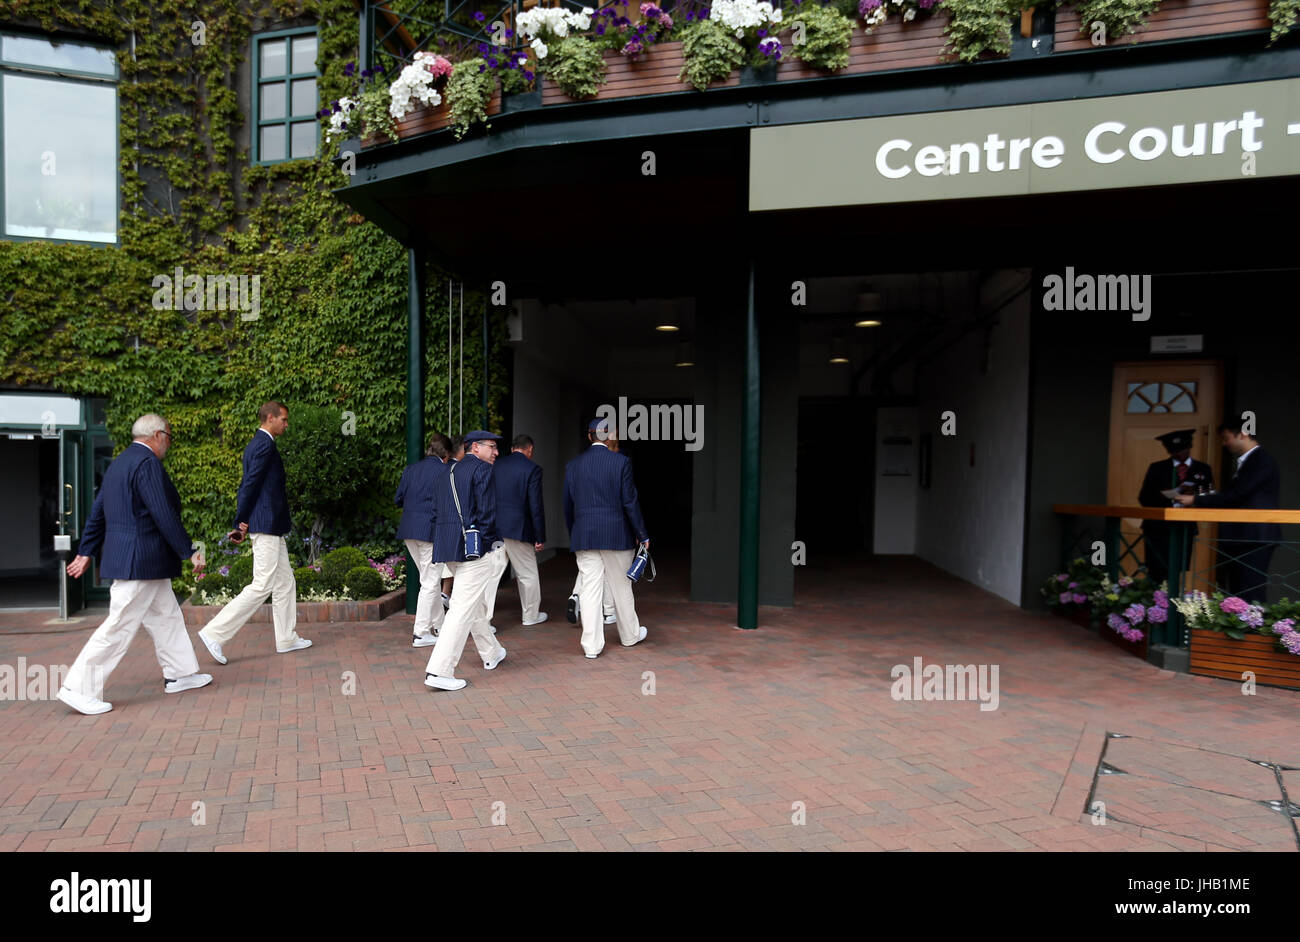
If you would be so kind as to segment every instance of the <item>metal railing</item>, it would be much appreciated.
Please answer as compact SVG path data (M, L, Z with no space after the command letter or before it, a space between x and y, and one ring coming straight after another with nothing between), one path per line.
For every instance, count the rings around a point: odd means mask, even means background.
M1195 523L1279 523L1286 529L1300 527L1300 511L1278 511L1175 509L1097 505L1054 505L1062 526L1062 569L1079 556L1090 557L1094 543L1100 539L1105 548L1105 568L1111 581L1147 570L1147 555L1154 552L1163 560L1176 561L1168 567L1168 595L1175 600L1195 586L1240 595L1249 601L1275 602L1283 598L1300 599L1300 565L1300 539L1280 540L1205 539L1194 532ZM1181 614L1170 605L1167 623L1151 626L1151 643L1187 648L1190 638ZM1141 533L1132 539L1123 532L1122 522L1126 517L1160 520L1167 524L1167 546L1151 546ZM1197 569L1194 549L1198 543L1210 547L1210 564Z

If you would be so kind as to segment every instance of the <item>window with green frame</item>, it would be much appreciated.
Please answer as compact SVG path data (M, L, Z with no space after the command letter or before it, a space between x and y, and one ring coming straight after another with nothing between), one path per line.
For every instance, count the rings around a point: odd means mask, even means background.
M253 158L255 163L267 164L316 156L318 148L317 37L314 27L261 34L253 37L254 89L253 99L254 125Z

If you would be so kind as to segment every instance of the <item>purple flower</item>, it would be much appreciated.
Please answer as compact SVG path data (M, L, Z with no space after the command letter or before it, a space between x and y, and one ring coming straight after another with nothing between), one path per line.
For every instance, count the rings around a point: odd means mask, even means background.
M1231 596L1224 599L1220 604L1221 611L1228 614L1241 614L1247 611L1250 606L1242 599L1235 596Z
M1056 580L1059 582L1066 582L1069 578L1068 574L1061 573L1056 576Z
M1085 604L1088 600L1088 596L1083 594L1075 593L1071 596L1071 600L1076 604Z
M759 29L757 32L757 36L760 38L767 37L767 29Z
M1107 623L1109 627L1118 632L1122 633L1128 629L1128 626L1120 616L1114 613L1110 613L1107 618Z
M1131 577L1125 576L1121 576L1117 584L1121 587L1128 587L1132 585L1133 581Z
M599 24L596 28L597 35L604 35L606 29L604 24Z
M486 19L485 14L481 11L477 11L479 12L475 12L473 16L476 21L482 22Z
M1156 590L1154 593L1154 606L1161 608L1168 608L1168 596L1166 592L1162 590Z
M1167 607L1158 607L1154 605L1146 609L1146 617L1148 622L1155 624L1167 623L1168 618L1168 611Z
M1294 619L1289 618L1279 620L1272 625L1272 630L1275 634L1282 635L1295 631L1295 624Z
M1076 581L1072 581L1068 583L1068 588L1072 589L1076 589L1079 587L1079 583Z
M1121 633L1127 640L1134 642L1141 641L1144 635L1142 631L1136 628L1133 628Z
M917 4L920 9L928 10L932 8L937 4L938 0L917 0Z
M1248 611L1238 616L1241 621L1253 628L1260 628L1263 624L1264 618L1263 613L1261 608L1257 606L1251 606Z
M223 576L229 576L229 566L223 566L218 569L219 574Z
M534 73L530 70L525 70L523 73L527 81L532 82L534 79Z
M343 73L345 76L352 77L355 73L355 62L348 62L343 69Z
M499 63L497 57L490 57L488 60L489 67L494 69L499 67Z
M506 29L504 33L505 38L513 38L515 32L511 29Z
M488 43L478 43L478 52L485 54L489 53L490 49Z
M1059 602L1062 604L1071 604L1072 600L1072 594L1068 592L1063 592L1059 594Z
M695 16L694 11L687 11L686 17L687 21L693 21Z
M1280 640L1284 646L1291 654L1300 655L1300 633L1296 632L1291 632L1281 636Z
M859 5L859 14L865 18L874 10L881 6L882 0L860 0Z

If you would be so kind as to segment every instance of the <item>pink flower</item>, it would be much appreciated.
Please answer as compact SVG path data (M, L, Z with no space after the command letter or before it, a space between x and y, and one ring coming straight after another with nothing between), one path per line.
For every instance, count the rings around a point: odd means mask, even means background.
M1063 592L1059 594L1059 600L1061 604L1070 604L1072 601L1072 594L1068 592Z
M1154 605L1146 609L1146 618L1148 622L1155 624L1166 623L1168 619L1168 611L1167 607L1158 607Z
M1290 654L1300 655L1300 632L1293 631L1281 636L1281 641Z
M1125 576L1121 576L1117 584L1122 587L1126 587L1131 586L1133 581L1131 577Z
M1166 592L1162 590L1156 590L1154 593L1154 605L1162 609L1168 607L1168 597Z
M1055 577L1058 582L1065 582L1069 579L1068 574L1060 574Z
M1076 593L1071 596L1072 603L1078 604L1083 604L1087 602L1088 598L1086 595Z
M1295 628L1295 624L1294 619L1280 619L1272 625L1271 629L1275 634L1282 635L1289 633L1294 632Z
M1141 604L1135 603L1127 608L1122 615L1134 625L1144 620L1146 613L1146 609Z
M1224 599L1220 604L1221 611L1228 614L1242 614L1249 610L1249 604L1239 597L1231 596Z

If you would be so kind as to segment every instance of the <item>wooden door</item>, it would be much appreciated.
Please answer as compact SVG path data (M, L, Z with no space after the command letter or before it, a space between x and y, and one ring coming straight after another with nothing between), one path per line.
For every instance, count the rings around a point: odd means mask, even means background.
M1109 449L1107 503L1135 506L1146 471L1151 462L1169 457L1155 436L1186 428L1196 429L1190 455L1213 468L1216 488L1223 489L1217 428L1222 416L1222 370L1221 361L1201 360L1162 361L1116 363L1113 373ZM1210 569L1213 558L1206 541L1215 539L1215 525L1201 523L1191 569L1204 575L1184 589L1195 587L1208 592L1210 586L1204 576ZM1124 518L1121 529L1125 539L1132 542L1140 533L1140 518ZM1120 568L1131 575L1137 564L1127 557Z

